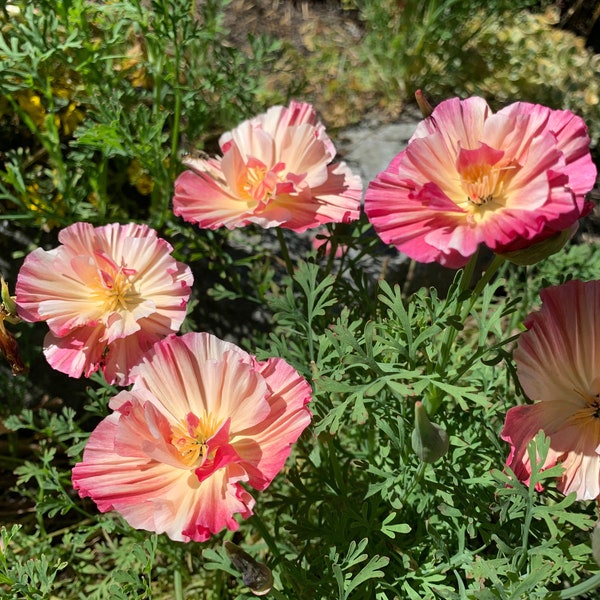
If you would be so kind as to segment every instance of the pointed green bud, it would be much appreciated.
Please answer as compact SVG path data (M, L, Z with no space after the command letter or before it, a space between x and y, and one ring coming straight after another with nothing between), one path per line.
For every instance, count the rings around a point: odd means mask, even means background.
M2 276L0 276L0 284L1 312L9 323L17 324L20 320L17 313L16 297L10 295L8 285Z
M237 545L229 541L224 541L224 547L233 565L242 575L242 580L245 585L248 586L254 595L261 596L266 594L271 590L273 583L273 576L271 570L264 564L257 561L249 554Z
M422 91L423 90L418 89L415 93L415 98L418 105L424 118L428 117L432 114L434 109L425 96Z
M430 421L425 408L421 402L417 401L415 405L415 427L412 433L411 440L413 450L422 461L426 463L433 463L446 454L449 447L449 439L445 430L438 425Z

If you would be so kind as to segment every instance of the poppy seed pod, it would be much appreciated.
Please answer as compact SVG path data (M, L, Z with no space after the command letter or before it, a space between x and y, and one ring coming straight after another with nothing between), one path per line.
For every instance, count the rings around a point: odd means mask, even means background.
M245 585L248 586L254 595L261 596L267 594L272 588L274 579L271 570L263 563L258 562L249 554L232 542L225 540L224 545L225 549L233 565L242 575L242 580Z
M433 463L446 454L449 447L449 441L447 433L442 427L430 421L425 408L419 400L415 405L415 426L411 437L412 447L414 451L421 460L426 463Z

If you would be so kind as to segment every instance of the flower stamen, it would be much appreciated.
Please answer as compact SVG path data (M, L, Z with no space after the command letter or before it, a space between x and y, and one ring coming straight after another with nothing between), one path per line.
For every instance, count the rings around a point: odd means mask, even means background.
M180 422L172 427L171 443L176 448L180 455L181 461L188 467L196 467L203 463L209 448L208 442L218 429L221 423L215 416L205 412L200 420L194 413L188 413L187 417Z
M493 201L500 205L504 205L506 201L506 191L507 185L515 171L516 165L508 165L504 167L497 167L493 165L484 163L476 164L468 165L460 174L460 181L462 188L466 194L468 203L477 207L487 204Z
M270 169L261 161L251 157L246 165L245 178L242 189L246 197L260 204L265 204L276 195L276 191L277 185L280 181L282 172L285 168L284 163L278 163Z

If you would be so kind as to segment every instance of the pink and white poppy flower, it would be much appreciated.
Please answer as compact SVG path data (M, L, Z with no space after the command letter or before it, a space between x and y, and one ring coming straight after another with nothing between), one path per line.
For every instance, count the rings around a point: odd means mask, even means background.
M219 141L223 156L212 158L186 158L183 163L189 168L176 179L173 201L174 213L189 222L198 224L202 228L215 229L223 226L232 229L254 223L264 228L281 227L300 232L329 222L348 222L359 218L362 181L343 162L330 164L337 152L310 104L292 101L289 107L277 106L271 108L265 113L243 122L233 130L222 135Z
M464 100L453 98L440 103L429 117L420 122L406 149L398 154L386 169L370 183L365 196L365 212L381 239L419 262L437 262L452 269L464 266L480 245L484 244L498 254L507 254L526 249L576 226L577 220L591 210L593 204L585 202L585 195L595 184L596 170L589 152L589 138L583 120L567 110L558 110L523 102L514 103L494 114L483 98L473 97Z
M81 497L90 496L101 511L117 510L132 527L165 534L175 541L204 541L224 528L237 529L236 513L243 518L251 517L254 500L241 484L264 490L283 466L293 444L310 422L311 415L306 405L312 396L309 384L284 360L275 357L262 362L236 346L206 333L190 333L179 337L171 336L159 342L136 370L136 377L132 390L120 392L108 405L114 412L104 419L92 433L84 451L83 461L74 466L72 480Z
M533 404L514 407L508 411L501 437L510 444L511 449L506 463L521 481L528 483L531 475L531 466L526 447L541 429L550 439L550 448L543 469L559 464L565 468L557 487L566 495L574 491L578 500L591 500L600 497L600 376L598 368L600 364L600 317L598 311L600 304L600 281L571 281L563 285L542 290L540 294L543 302L541 310L530 315L525 322L527 329L520 337L514 356L520 383Z
M47 251L39 247L27 256L19 272L16 287L16 299L19 316L29 322L46 321L50 330L44 341L44 354L52 367L72 377L88 376L101 367L108 382L126 386L131 382L130 371L155 342L178 330L184 319L193 278L189 267L171 257L172 247L153 230L142 224L112 224L95 228L87 223L76 223L59 232L60 247Z

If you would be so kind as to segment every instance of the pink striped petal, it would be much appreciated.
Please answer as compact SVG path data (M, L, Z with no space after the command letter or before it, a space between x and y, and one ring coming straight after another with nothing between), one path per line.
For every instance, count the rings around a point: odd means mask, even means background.
M546 107L524 103L516 103L493 115L483 99L474 97L463 101L456 98L441 102L429 117L419 124L406 149L395 157L387 168L370 183L365 196L365 212L383 241L394 245L413 259L423 262L436 262L454 269L463 266L483 243L498 254L507 254L526 249L571 228L591 209L584 196L594 186L596 171L589 150L589 140L583 120L568 111L554 111Z
M290 107L273 107L266 113L244 122L232 131L223 135L220 140L223 158L191 159L183 161L190 169L181 174L175 182L173 209L175 214L204 228L214 229L219 227L236 228L253 223L265 228L279 226L299 232L330 222L347 222L359 218L362 182L344 163L330 163L335 155L335 149L323 126L317 119L313 108L308 104L292 102Z
M180 541L203 541L224 528L237 529L236 515L246 518L252 514L253 499L241 485L242 481L257 489L264 489L282 468L292 445L310 422L310 413L306 407L310 399L310 387L289 364L279 358L261 362L239 348L208 334L192 333L179 337L171 336L159 342L137 368L132 390L122 392L111 400L110 407L114 412L102 421L92 433L84 452L83 460L73 468L73 483L81 497L90 496L102 511L117 510L132 527L158 532Z
M76 223L59 232L60 247L47 251L39 248L27 256L20 270L16 285L17 303L20 316L27 321L46 321L50 330L45 343L45 354L53 367L73 377L87 376L101 367L109 382L125 385L131 382L129 372L155 341L179 329L184 318L193 278L189 268L173 259L171 246L146 225L134 224L122 225L114 224L96 228L86 223Z
M526 447L540 429L550 438L550 448L544 468L560 463L565 469L557 487L566 494L574 492L579 500L588 500L600 497L600 377L597 372L600 361L600 320L597 315L600 302L600 281L571 281L563 285L541 290L542 308L528 317L525 323L527 330L520 337L514 356L520 383L534 404L509 409L501 436L512 447L506 463L522 481L529 482L531 467Z

